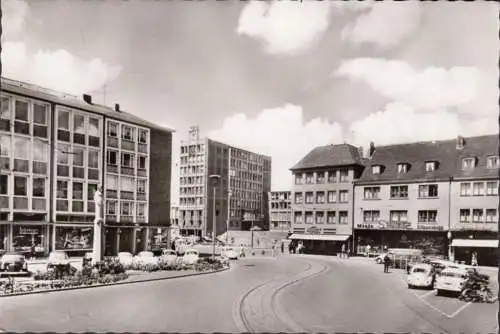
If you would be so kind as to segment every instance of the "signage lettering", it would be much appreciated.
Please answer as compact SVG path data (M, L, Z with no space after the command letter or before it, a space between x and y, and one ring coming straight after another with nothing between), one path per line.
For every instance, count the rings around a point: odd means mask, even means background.
M437 231L444 231L444 226L432 224L422 224L418 223L415 229L409 221L404 222L376 221L378 222L357 223L356 227L360 229L389 230L414 230Z
M19 234L40 234L40 230L37 228L20 227Z

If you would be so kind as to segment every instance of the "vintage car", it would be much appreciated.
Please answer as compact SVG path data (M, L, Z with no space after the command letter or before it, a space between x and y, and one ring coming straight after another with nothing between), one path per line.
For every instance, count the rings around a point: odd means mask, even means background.
M128 266L132 265L134 257L133 256L130 252L119 252L117 258L119 263L123 265L124 266Z
M437 276L435 284L436 295L440 295L444 291L457 293L461 292L464 284L468 277L468 269L465 267L459 267L453 268L449 267L442 270Z
M57 266L63 266L69 268L70 266L70 262L69 257L66 252L60 251L54 251L49 254L49 256L47 264L47 270L51 270Z
M225 247L222 252L222 255L227 258L231 260L237 260L240 256L241 252L236 249L237 248L229 247Z
M408 288L420 287L427 288L433 288L435 279L435 270L433 266L429 264L419 263L414 265L413 265L407 278Z
M160 257L160 262L168 266L175 266L177 262L178 258L176 251L175 251L171 249L164 249Z
M28 268L26 260L24 255L17 253L13 253L7 252L1 257L0 262L0 271L19 272L28 272Z
M193 249L187 249L184 254L182 263L185 265L193 265L197 263L200 257L199 253L197 250Z
M141 252L133 258L133 262L139 264L158 264L158 257L155 257L153 253L154 252L147 251L143 251Z

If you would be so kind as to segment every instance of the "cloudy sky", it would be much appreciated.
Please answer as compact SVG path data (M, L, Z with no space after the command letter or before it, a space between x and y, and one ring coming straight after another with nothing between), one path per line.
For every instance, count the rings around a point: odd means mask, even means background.
M127 111L154 122L175 128L174 160L178 160L180 140L185 139L189 125L199 124L202 134L244 148L270 155L273 159L273 188L289 189L292 180L288 169L315 146L345 141L366 147L371 140L377 145L421 140L446 139L461 135L479 135L498 132L498 4L491 2L394 2L260 1L110 1L2 0L2 75L75 94L91 93L98 102L119 103ZM172 190L174 200L178 193L177 171L174 167Z

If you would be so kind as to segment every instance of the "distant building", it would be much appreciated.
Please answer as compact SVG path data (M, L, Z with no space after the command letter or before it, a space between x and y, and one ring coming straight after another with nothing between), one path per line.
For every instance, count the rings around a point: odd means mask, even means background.
M172 205L171 208L171 213L170 217L171 217L170 231L170 235L172 240L176 238L181 236L180 232L179 221L179 206L177 205Z
M213 228L213 183L208 176L216 174L222 177L215 188L217 232L217 236L228 230L249 230L253 225L264 229L268 228L269 222L268 200L267 195L270 190L271 178L271 158L266 156L237 148L206 138L199 138L199 128L195 126L190 129L188 140L181 143L180 172L179 224L182 235L191 235L204 236L211 235Z
M271 191L268 196L269 200L270 220L269 231L276 231L287 232L292 230L291 221L292 212L291 209L292 194L291 191Z
M322 146L315 148L291 169L294 179L292 209L292 220L293 234L290 238L304 244L306 252L314 253L335 254L341 250L342 245L345 245L345 249L352 248L352 226L354 191L353 181L359 178L363 170L363 155L361 149L348 144Z

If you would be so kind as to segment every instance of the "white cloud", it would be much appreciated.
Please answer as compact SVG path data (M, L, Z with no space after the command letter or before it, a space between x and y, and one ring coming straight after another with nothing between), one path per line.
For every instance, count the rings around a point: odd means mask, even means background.
M269 3L258 1L251 1L245 6L240 15L237 30L238 34L246 35L261 41L266 51L271 54L296 54L304 51L313 45L316 40L320 38L329 25L330 2L306 1L276 1Z
M304 123L302 107L291 104L287 104L279 108L262 110L255 119L249 119L243 114L235 114L225 119L221 129L209 133L209 137L232 145L267 155L272 156L272 189L289 189L292 181L290 169L294 165L316 146L338 143L342 140L341 125L318 118Z
M361 44L366 43L376 45L381 48L389 48L397 45L415 31L418 27L420 23L421 8L418 1L395 2L391 1L380 1L371 6L370 11L359 16L357 20L347 25L342 32L342 38L354 44Z
M385 145L418 141L441 140L450 139L454 138L458 135L467 136L475 136L494 133L498 131L498 125L490 119L486 117L478 118L473 122L468 122L463 119L459 113L442 110L436 110L428 112L417 112L413 108L397 103L391 103L386 106L385 110L373 113L361 120L355 122L350 125L350 130L352 135L351 142L368 148L369 141L373 141L376 145Z
M11 38L21 34L24 30L26 24L26 20L31 14L29 6L26 2L19 0L2 0L2 40Z
M478 88L482 79L482 74L478 69L471 67L455 67L448 69L437 67L428 67L418 72L405 62L393 60L366 58L357 58L343 62L337 71L335 75L353 78L366 81L373 89L386 97L419 109L429 109L442 108L462 105L478 98Z

